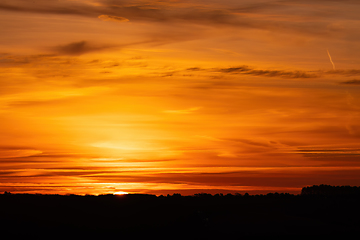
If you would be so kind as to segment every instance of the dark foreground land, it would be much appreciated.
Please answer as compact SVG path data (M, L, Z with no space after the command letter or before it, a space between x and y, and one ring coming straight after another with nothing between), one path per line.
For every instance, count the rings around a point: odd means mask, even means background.
M272 193L265 195L223 195L197 194L193 196L183 196L176 194L169 196L140 195L136 194L117 196L110 195L92 196L77 196L14 194L0 194L0 224L1 235L13 237L22 236L46 236L50 239L57 237L71 238L76 237L109 237L117 239L128 237L152 237L169 239L186 237L188 239L198 238L203 239L207 238L228 237L232 239L239 239L245 236L343 236L352 236L360 231L360 195L359 188L349 187L332 187L323 185L304 188L301 194L297 195Z

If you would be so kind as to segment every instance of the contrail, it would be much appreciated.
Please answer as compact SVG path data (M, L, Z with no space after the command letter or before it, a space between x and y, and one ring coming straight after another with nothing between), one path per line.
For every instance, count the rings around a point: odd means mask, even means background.
M335 66L333 62L330 54L328 48L327 51L331 64L332 62L333 70L335 70Z

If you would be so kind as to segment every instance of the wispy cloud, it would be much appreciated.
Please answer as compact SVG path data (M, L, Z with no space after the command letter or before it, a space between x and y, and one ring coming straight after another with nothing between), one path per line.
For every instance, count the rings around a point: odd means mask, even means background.
M355 76L360 75L360 69L339 69L337 70L333 70L324 72L327 74L336 75L352 76Z
M353 85L360 85L360 80L356 79L352 79L354 80L351 80L340 82L340 84Z
M246 66L245 67L219 69L219 72L237 74L246 74L259 76L272 77L294 78L314 78L318 77L318 75L311 73L310 73L303 71L295 71L275 70L263 70L251 69Z
M12 147L0 146L0 159L9 158L16 158L32 156L43 153L42 152L42 151L30 148Z
M202 108L200 107L195 107L191 108L178 110L165 110L164 113L177 114L189 114L193 113L198 110Z
M293 78L315 78L319 77L319 74L314 72L309 72L297 70L292 71L280 70L272 70L256 69L252 67L246 65L242 65L242 66L231 67L225 68L207 69L203 69L196 67L186 69L189 71L201 71L214 72L226 74L244 74L257 76L272 77Z
M105 15L101 15L97 17L99 18L99 19L103 21L121 22L128 22L129 20L129 19L122 17L115 16Z
M57 53L63 55L80 55L91 52L97 51L101 51L107 49L115 47L113 46L98 46L88 43L90 42L85 41L81 41L79 42L75 42L63 45L60 45L52 48Z

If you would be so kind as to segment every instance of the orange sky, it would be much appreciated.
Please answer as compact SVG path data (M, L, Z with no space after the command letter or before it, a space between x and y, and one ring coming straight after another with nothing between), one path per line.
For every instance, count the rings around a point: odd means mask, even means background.
M162 194L207 192L211 193L246 192L253 193L282 192L299 193L302 187L315 184L348 185L360 185L360 15L360 2L353 0L344 1L330 0L315 1L301 0L272 1L268 0L164 0L160 1L134 0L57 0L1 0L0 6L0 192L7 191L18 193L101 194L118 192Z

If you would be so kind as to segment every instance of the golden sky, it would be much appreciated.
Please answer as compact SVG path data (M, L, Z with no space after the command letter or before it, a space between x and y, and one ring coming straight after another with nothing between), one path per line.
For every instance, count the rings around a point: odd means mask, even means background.
M302 187L315 184L348 185L360 185L360 2L356 0L282 0L160 0L156 1L138 0L0 0L0 190L17 193L102 194L120 192L162 194L174 193L189 194L201 192L215 193L244 192L254 193L281 192L299 193Z

